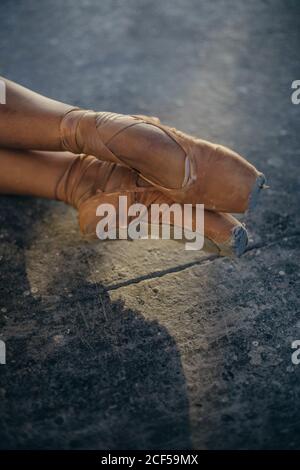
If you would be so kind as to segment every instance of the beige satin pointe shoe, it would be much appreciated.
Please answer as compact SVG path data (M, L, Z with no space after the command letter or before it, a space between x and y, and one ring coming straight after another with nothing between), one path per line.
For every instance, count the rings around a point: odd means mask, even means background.
M127 196L127 203L128 207L133 204L142 204L148 209L153 204L164 204L166 208L174 204L173 200L153 187L144 182L136 171L108 162L102 162L92 156L80 155L72 161L72 162L57 186L56 195L57 199L65 201L78 209L79 216L79 223L82 234L89 238L97 238L97 226L101 219L96 213L100 204L112 204L118 214L120 196ZM226 256L239 256L245 251L247 244L247 232L241 223L229 214L212 212L205 210L204 215L204 250ZM193 231L197 229L195 218L195 210L193 208L191 226ZM159 225L163 223L160 215L156 220L151 220L149 225L154 224ZM169 223L172 229L176 226L176 222L171 218ZM118 229L118 218L116 218L116 229Z
M120 164L136 170L140 176L176 202L193 204L200 203L204 204L206 209L222 212L242 213L256 204L257 197L265 182L265 176L242 157L226 147L193 137L168 126L162 125L158 119L144 116L129 116L106 112L99 112L72 110L65 115L61 124L61 136L63 148L74 153L84 153L93 155L100 159Z

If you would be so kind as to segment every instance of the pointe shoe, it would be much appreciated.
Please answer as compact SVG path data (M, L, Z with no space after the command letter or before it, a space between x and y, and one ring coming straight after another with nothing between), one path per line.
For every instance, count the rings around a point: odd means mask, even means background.
M136 170L141 177L176 202L196 204L200 203L204 204L206 209L222 212L242 213L256 204L257 197L265 182L265 176L242 157L228 148L196 138L160 123L159 119L143 116L129 116L105 112L96 113L91 111L73 110L64 115L61 125L61 136L63 148L74 153L81 153L91 154L100 159L123 165Z
M97 239L97 225L101 219L96 213L99 204L110 204L118 210L119 196L127 196L127 203L128 207L133 204L142 204L148 209L153 204L163 204L168 207L174 204L173 200L142 180L137 172L109 162L101 162L92 156L81 155L74 159L58 184L56 194L57 199L62 200L78 209L78 214L80 229L83 235L90 239ZM245 251L247 244L247 232L240 222L230 215L212 212L204 210L204 243L203 250L225 256L239 256ZM192 227L195 231L195 211L193 207L192 218ZM160 217L150 223L161 225L162 221ZM175 228L175 223L172 219L169 226ZM118 217L115 222L118 224Z

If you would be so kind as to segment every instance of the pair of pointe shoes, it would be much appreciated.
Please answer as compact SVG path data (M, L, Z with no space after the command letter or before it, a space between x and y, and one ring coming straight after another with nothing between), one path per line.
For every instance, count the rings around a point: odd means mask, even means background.
M68 112L62 120L61 129L62 146L66 150L80 154L59 183L57 197L77 207L79 211L79 222L82 233L91 237L96 237L96 208L102 203L110 203L117 206L119 195L126 195L129 199L128 204L141 203L148 207L154 203L205 204L204 222L205 250L215 252L221 255L240 255L245 251L247 244L247 232L243 225L229 213L243 213L254 206L265 181L264 175L242 157L229 149L188 135L167 126L162 125L158 119L144 116L127 116L111 113L99 113L74 109Z

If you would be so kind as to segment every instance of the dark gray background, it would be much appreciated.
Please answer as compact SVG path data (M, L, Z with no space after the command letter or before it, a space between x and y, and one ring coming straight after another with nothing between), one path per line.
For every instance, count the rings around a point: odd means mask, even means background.
M75 212L60 203L16 197L2 197L0 217L0 333L7 346L7 365L0 366L0 448L9 448L255 448L300 448L300 367L291 363L291 341L300 339L299 272L299 131L300 107L291 103L291 82L300 78L300 3L295 0L280 1L120 0L15 1L1 0L0 49L1 74L48 96L88 108L155 115L182 129L232 147L249 158L267 177L271 188L263 194L257 210L245 220L251 235L250 250L239 260L215 259L200 253L188 253L174 242L125 242L88 244L79 238Z

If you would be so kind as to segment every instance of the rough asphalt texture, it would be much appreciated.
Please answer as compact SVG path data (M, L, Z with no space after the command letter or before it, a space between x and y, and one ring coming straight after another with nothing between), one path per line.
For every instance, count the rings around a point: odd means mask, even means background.
M75 212L61 203L18 197L1 197L0 221L0 314L1 338L7 345L7 365L0 365L0 448L90 448L101 449L176 448L239 449L300 448L300 367L291 363L291 342L300 338L299 263L300 106L291 104L291 82L300 78L300 3L296 0L283 1L135 0L88 0L18 1L2 0L0 23L1 74L49 96L88 108L155 115L179 128L235 148L266 174L271 188L263 194L256 212L246 219L251 236L250 250L239 260L214 258L198 252L186 252L177 242L134 242L84 243L79 237Z

